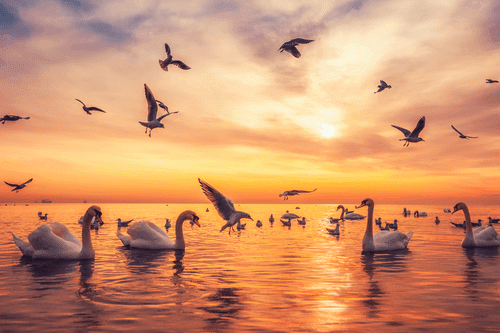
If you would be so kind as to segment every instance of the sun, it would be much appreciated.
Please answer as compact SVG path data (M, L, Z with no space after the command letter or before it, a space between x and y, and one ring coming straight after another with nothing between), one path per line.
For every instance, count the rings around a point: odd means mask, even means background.
M328 124L322 123L320 128L319 131L323 137L328 138L330 138L336 135L337 133L337 129L333 126Z

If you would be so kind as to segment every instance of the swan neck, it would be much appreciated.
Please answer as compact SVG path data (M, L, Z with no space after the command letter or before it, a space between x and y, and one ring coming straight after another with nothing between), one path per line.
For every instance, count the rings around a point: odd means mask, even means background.
M176 221L176 225L175 227L176 233L175 248L178 249L185 249L185 243L183 233L183 223L186 219L186 217L182 212L178 217Z
M94 258L95 253L93 248L92 243L90 232L90 228L93 216L92 215L89 211L87 211L84 217L82 225L82 247L80 256L84 259L87 258Z
M340 207L342 210L341 216L340 219L343 220L344 220L345 209L341 204Z
M363 240L363 251L373 251L374 249L373 234L373 217L374 205L369 205L368 208L367 224L365 234Z
M470 214L468 208L465 206L463 209L464 214L466 222L466 234L469 235L473 235L472 228L472 226Z

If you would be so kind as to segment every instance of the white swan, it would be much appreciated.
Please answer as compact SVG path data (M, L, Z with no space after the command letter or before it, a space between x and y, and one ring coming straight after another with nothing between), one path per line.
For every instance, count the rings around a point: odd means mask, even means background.
M500 247L500 237L497 233L495 229L491 225L485 226L480 226L473 230L469 211L465 203L461 202L455 205L452 214L460 210L464 212L465 217L466 231L466 235L462 242L462 247L470 248L479 247Z
M117 231L117 235L124 245L133 248L150 249L154 250L173 249L185 249L185 244L182 226L184 221L188 220L193 221L196 225L200 226L198 221L199 217L192 210L186 210L179 215L175 224L176 238L175 242L169 237L165 231L149 221L142 221L136 222L129 226L127 232L129 236L123 234Z
M346 210L343 205L338 205L337 210L340 209L342 209L342 213L340 219L344 220L345 219L352 220L363 219L366 217L362 215L355 213L347 213L344 217L344 212L345 214Z
M57 222L42 225L28 235L29 243L25 241L13 234L14 241L24 255L33 258L56 259L93 259L95 256L95 252L92 246L90 231L90 226L94 219L101 220L101 209L97 206L91 206L85 213L82 226L82 241L72 234L65 225Z
M374 203L372 199L368 198L363 200L360 206L356 207L357 209L368 205L368 212L367 225L362 245L363 252L381 252L406 249L409 242L413 234L412 232L404 234L399 231L381 231L373 235L373 219Z

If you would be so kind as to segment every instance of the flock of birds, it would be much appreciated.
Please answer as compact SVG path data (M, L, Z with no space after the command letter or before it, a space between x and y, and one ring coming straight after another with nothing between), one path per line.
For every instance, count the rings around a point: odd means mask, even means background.
M71 233L65 225L57 222L42 225L29 234L27 242L13 234L14 241L24 255L35 258L72 259L89 259L95 256L90 234L92 225L103 225L101 207L91 205L81 219L82 229L82 237L81 241ZM200 226L199 217L192 210L186 210L179 215L175 223L176 238L174 242L163 229L148 221L131 222L118 220L118 227L128 227L126 235L117 230L117 236L123 245L131 248L154 249L185 249L185 244L182 226L184 221L188 221L193 225ZM362 242L362 252L382 252L406 249L413 233L403 233L397 230L397 219L377 233L373 234L373 223L374 201L367 197L357 208L368 207L368 212L366 229ZM201 189L225 223L219 232L229 229L229 234L235 227L240 230L244 229L246 224L241 224L241 219L253 220L249 213L235 210L233 202L209 184L198 178ZM462 247L479 247L500 246L500 237L496 232L491 223L487 226L480 226L473 230L468 209L464 203L458 203L454 208L453 214L462 209L466 219L465 223L466 235L462 243ZM155 98L150 88L144 83L146 100L148 107L147 122L138 122L148 130L150 138L152 129L165 128L161 121L167 116L178 112L170 112L165 104ZM395 125L391 125L402 132L404 136L400 141L405 141L404 146L424 140L419 136L425 125L425 116L423 116L412 131ZM310 43L315 40L296 38L281 45L278 51L285 51L297 58L302 56L296 46ZM185 70L191 69L183 61L173 59L169 45L165 43L166 59L158 61L161 69L168 72L168 66L173 65ZM331 219L331 223L336 223L336 229L327 228L329 234L339 235L339 221L346 219L365 219L363 215L347 211L341 205L336 208L343 210L340 219ZM298 219L299 224L305 225L305 218L300 219L296 214L286 213L280 219L283 225L291 225L291 219ZM278 195L286 200L291 196L314 192L314 191L296 190L286 191ZM83 109L89 116L94 112L107 112L97 107L88 107L81 100L75 99L83 105ZM6 114L1 120L3 124L7 121L14 121L30 118ZM17 192L33 180L33 178L21 184L6 183ZM376 94L393 87L381 79ZM453 129L464 139L477 138L465 135L459 131L452 125ZM158 107L168 112L158 117ZM40 219L46 219L48 214L39 213ZM498 83L497 80L487 79L486 83ZM169 219L164 226L168 230L171 225ZM256 226L262 226L262 222L258 220ZM270 223L274 222L274 218L271 214Z

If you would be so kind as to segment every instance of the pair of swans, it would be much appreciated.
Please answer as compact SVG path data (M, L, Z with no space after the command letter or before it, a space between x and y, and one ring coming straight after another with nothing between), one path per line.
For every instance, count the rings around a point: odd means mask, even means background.
M13 233L14 242L19 248L24 256L31 257L35 259L67 259L71 260L88 259L93 259L95 255L90 233L91 224L96 220L100 223L102 214L100 207L96 206L90 206L83 217L82 226L82 241L72 234L65 225L57 222L42 225L28 235L28 242L18 237ZM147 249L185 249L185 243L182 230L182 225L185 220L192 220L199 226L198 217L193 211L187 210L180 214L176 223L176 242L172 241L166 233L155 225L148 221L137 222L131 225L127 231L129 236L117 232L118 236L125 246Z

